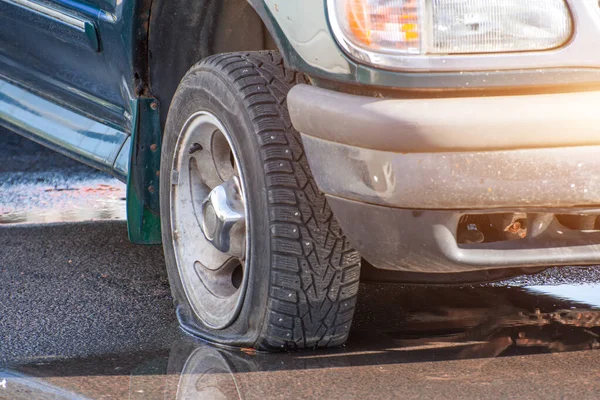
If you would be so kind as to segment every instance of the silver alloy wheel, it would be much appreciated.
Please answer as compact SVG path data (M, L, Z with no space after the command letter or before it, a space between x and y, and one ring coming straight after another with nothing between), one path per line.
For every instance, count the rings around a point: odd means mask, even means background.
M239 161L227 130L215 115L209 112L202 111L194 114L186 121L177 141L171 179L171 224L174 252L183 288L194 312L203 323L214 329L223 329L235 320L243 302L247 278L245 259L249 258L247 211L244 180L239 167Z

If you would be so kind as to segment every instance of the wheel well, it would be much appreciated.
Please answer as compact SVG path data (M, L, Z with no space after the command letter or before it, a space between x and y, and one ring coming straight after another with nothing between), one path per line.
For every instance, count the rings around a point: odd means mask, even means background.
M198 61L213 54L238 51L277 50L277 46L260 17L247 0L153 0L150 12L148 55L148 86L151 94L160 101L161 124L163 128L171 100L180 81L189 68Z

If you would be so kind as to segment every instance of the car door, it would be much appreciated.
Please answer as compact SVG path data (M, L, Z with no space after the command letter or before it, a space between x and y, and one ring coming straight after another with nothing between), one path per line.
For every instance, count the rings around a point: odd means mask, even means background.
M0 0L0 77L17 84L87 116L125 132L131 129L131 102L135 78L132 65L132 53L136 33L134 32L136 0Z

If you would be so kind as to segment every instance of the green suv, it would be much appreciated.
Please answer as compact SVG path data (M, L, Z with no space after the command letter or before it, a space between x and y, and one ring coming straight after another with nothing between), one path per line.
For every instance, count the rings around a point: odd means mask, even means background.
M486 281L539 271L550 265L586 265L600 261L600 146L600 29L600 6L593 0L0 0L0 124L80 161L110 173L127 183L128 231L133 243L163 244L178 317L185 331L222 344L273 350L337 346L347 340L357 300L359 279L442 284Z

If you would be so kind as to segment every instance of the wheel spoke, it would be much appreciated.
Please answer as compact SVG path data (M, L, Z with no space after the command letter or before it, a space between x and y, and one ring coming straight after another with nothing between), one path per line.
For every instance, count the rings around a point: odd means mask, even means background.
M197 261L201 263L205 268L212 270L217 270L223 266L233 256L223 253L213 246L203 246L202 251L200 252L194 251Z
M213 155L210 148L203 148L202 150L198 150L191 154L190 161L190 170L195 169L202 183L208 187L213 188L219 185L223 182L217 170L213 161Z

